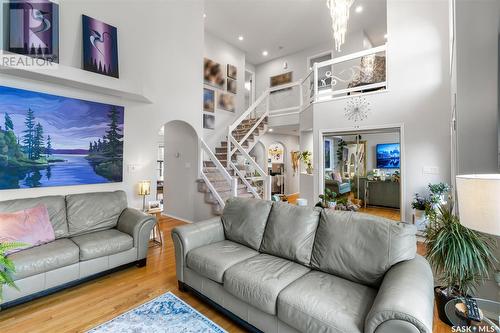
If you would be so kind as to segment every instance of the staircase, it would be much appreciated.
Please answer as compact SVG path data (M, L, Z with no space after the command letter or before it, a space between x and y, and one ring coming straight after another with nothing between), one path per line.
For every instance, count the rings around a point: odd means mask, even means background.
M221 142L219 146L215 148L215 156L222 166L232 178L237 179L236 186L236 195L239 197L254 197L255 195L250 191L242 178L247 176L244 166L242 167L238 166L238 156L242 156L242 152L236 151L232 154L228 147L228 140ZM236 127L231 134L241 145L248 154L259 140L259 138L267 132L267 126L268 120L266 116L264 120L258 123L259 119L253 118L243 120ZM228 199L233 196L233 190L231 184L221 172L217 166L215 161L209 159L203 161L203 172L224 203ZM213 193L205 180L202 178L197 180L198 184L198 191L205 194L205 202L212 205L212 212L217 215L221 215L223 207ZM228 166L228 153L232 155ZM240 177L237 172L242 176Z

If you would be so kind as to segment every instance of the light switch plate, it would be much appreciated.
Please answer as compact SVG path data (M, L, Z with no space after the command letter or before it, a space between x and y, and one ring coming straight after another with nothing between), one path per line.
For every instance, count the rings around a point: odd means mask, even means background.
M438 175L439 173L439 167L435 166L424 166L423 169L423 174L432 175Z

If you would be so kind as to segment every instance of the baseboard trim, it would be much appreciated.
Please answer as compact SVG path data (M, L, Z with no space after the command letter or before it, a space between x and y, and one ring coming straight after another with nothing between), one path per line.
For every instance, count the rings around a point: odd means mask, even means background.
M176 215L169 214L162 212L162 214L160 215L167 217L182 221L183 222L190 223L194 223L194 221L188 220L180 217L174 216Z

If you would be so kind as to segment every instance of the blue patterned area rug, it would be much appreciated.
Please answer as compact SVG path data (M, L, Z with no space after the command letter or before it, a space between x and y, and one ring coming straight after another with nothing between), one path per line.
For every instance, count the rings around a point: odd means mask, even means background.
M152 332L173 333L227 333L227 332L170 292L168 292L160 296L125 313L87 332L90 333L148 333Z

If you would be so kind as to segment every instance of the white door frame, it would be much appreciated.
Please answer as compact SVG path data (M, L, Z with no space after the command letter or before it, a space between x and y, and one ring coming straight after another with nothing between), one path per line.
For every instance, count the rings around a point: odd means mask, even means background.
M400 213L401 221L405 221L406 217L406 172L405 149L404 123L397 123L395 124L363 126L358 126L343 128L323 129L319 130L318 150L319 154L318 164L319 192L320 194L324 192L324 138L326 134L331 135L340 135L340 133L350 132L355 135L358 132L374 130L399 130L400 136L400 145L401 149L400 156Z

